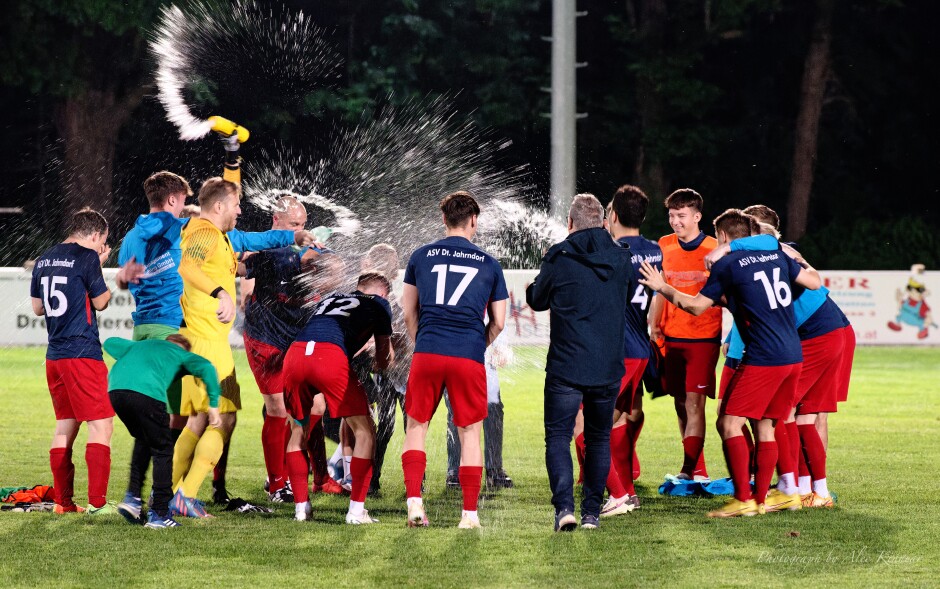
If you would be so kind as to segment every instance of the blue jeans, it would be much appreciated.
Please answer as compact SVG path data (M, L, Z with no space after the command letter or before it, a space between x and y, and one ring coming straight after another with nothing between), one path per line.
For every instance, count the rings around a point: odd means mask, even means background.
M548 374L545 383L544 416L546 451L546 463L552 495L552 500L556 513L566 510L574 512L573 477L573 466L570 449L575 420L579 407L583 402L585 451L581 514L599 516L603 495L610 466L610 454L609 441L614 408L620 381L604 386L574 386Z

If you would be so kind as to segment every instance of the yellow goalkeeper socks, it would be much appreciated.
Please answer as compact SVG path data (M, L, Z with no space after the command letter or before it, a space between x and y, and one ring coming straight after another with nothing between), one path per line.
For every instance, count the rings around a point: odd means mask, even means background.
M224 445L224 438L221 431L213 427L208 427L199 440L195 448L195 454L188 472L182 482L180 488L185 497L196 497L201 486L206 477L212 472L222 453Z
M194 432L187 427L184 427L181 432L174 447L172 480L174 491L177 490L183 478L185 477L191 466L196 446L200 439Z

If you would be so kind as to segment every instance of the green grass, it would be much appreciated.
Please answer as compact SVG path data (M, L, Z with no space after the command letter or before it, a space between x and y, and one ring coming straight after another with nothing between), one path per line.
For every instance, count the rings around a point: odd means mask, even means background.
M485 528L479 533L457 530L460 494L444 492L445 456L442 415L438 415L429 435L427 501L430 530L406 529L400 462L400 430L391 446L383 483L384 496L366 505L383 523L366 528L343 525L346 498L315 496L313 522L292 522L292 506L278 506L274 517L222 514L210 521L185 520L182 529L155 531L131 527L119 518L92 521L84 516L0 513L0 584L4 587L70 586L219 587L264 586L423 586L446 587L505 586L758 586L798 582L804 586L935 586L940 568L940 502L933 487L937 474L940 364L935 349L859 348L850 400L831 420L829 482L841 500L833 511L809 510L728 521L706 520L704 512L722 503L721 499L661 498L655 493L664 473L677 471L682 455L670 401L647 401L647 421L638 445L643 469L638 490L644 502L641 511L603 522L600 531L553 535L541 421L543 349L521 350L518 364L502 373L506 421L505 463L518 488L484 498L480 509ZM55 422L45 385L42 348L0 348L0 486L51 484L47 450ZM262 502L263 463L260 446L261 400L241 352L236 354L244 401L229 463L231 492ZM119 501L126 479L131 439L116 420L109 497ZM710 428L705 452L712 476L725 476L720 445ZM78 439L76 497L85 495L84 428Z

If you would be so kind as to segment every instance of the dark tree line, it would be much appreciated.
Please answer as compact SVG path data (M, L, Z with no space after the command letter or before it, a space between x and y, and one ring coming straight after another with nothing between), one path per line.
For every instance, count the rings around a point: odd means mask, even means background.
M764 202L782 214L787 237L797 239L818 266L905 268L915 261L940 266L940 243L933 230L940 218L933 203L938 188L929 176L938 154L931 88L937 85L933 23L940 10L928 0L620 0L582 3L589 14L578 21L578 57L589 64L578 73L578 108L589 116L578 123L578 188L606 199L623 181L641 185L657 203L677 187L694 187L706 197L706 221L728 207ZM146 53L146 39L162 3L151 0L12 0L0 25L0 126L0 207L23 207L23 215L0 214L7 242L0 249L3 264L18 264L44 241L57 239L61 218L78 206L91 205L108 212L119 234L145 209L139 182L156 169L171 168L199 180L218 162L217 144L181 145L153 95L153 65ZM286 144L315 153L318 140L337 124L352 124L383 104L449 93L456 108L499 137L513 141L499 161L506 166L529 164L537 187L532 204L544 204L548 175L548 96L542 89L550 85L550 2L537 0L460 0L421 2L414 0L284 0L288 10L301 9L328 29L345 62L337 84L311 91L297 104L285 104L244 90L244 100L226 98L223 112L253 129L248 150ZM647 233L654 236L668 231L660 204L653 207Z

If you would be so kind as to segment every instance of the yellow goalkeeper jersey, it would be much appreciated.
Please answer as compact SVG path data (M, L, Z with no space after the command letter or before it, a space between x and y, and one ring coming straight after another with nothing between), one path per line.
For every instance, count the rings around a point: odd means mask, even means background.
M183 228L181 241L182 257L179 271L184 283L184 290L181 301L185 325L192 334L202 338L226 340L234 322L222 323L217 317L219 302L211 293L221 286L235 302L236 298L235 282L237 259L228 237L208 220L194 218Z

